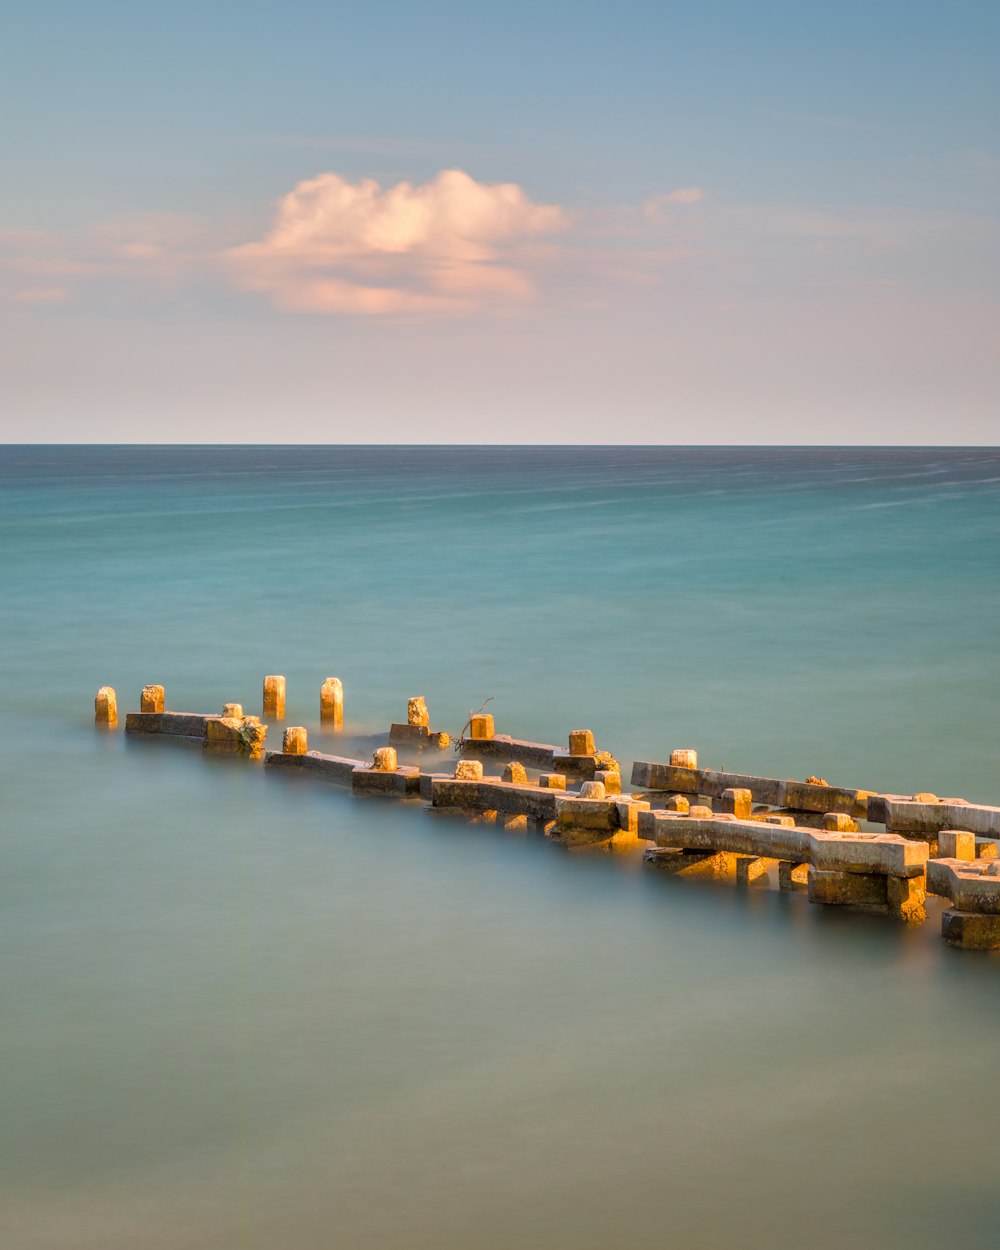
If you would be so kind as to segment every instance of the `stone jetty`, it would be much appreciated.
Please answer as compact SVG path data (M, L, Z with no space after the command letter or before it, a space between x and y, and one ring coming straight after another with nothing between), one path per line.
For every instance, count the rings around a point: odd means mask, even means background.
M535 832L571 850L642 851L643 864L663 875L731 880L738 888L775 882L781 891L803 890L810 904L878 914L912 924L926 919L928 895L948 900L940 922L945 942L965 949L1000 950L1000 808L927 793L900 795L828 784L824 778L781 779L700 767L695 749L676 748L665 763L638 760L631 769L632 792L624 792L619 762L584 729L570 731L565 747L496 734L493 715L474 712L457 738L433 728L424 696L409 697L406 721L394 722L382 736L352 739L344 727L344 691L340 678L326 678L320 689L319 734L343 736L346 754L310 749L308 726L286 725L279 750L265 750L269 722L285 720L287 690L284 676L263 678L262 717L245 715L241 703L226 703L220 712L194 713L167 710L165 687L153 683L141 689L138 711L125 715L126 734L199 743L205 753L262 762L266 770L326 780L361 797L419 801L427 810L516 831ZM111 686L102 686L95 699L95 725L107 731L118 727L117 694Z

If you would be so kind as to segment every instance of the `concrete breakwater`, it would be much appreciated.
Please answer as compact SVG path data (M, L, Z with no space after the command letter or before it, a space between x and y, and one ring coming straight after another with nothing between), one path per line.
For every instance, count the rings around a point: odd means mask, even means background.
M353 753L335 754L310 748L306 726L285 726L280 750L265 750L269 723L285 719L286 685L284 677L267 676L262 687L261 715L245 715L241 704L226 704L218 714L167 711L163 685L145 686L138 711L126 714L126 734L199 742L206 753L262 762L266 769L314 776L360 795L419 801L430 811L457 813L474 822L497 823L510 830L535 830L570 848L640 849L649 868L675 876L706 876L733 880L742 887L775 879L780 890L805 889L810 903L882 914L912 924L926 919L926 894L940 895L952 904L942 915L942 935L947 943L969 949L1000 949L1000 865L995 838L1000 837L1000 808L924 793L907 796L833 786L817 776L798 781L700 768L695 750L676 749L666 763L636 760L631 773L632 792L624 792L618 760L598 747L590 730L572 730L565 747L497 735L492 714L473 713L457 738L433 728L423 696L409 698L406 718L375 739L352 739L344 729L343 683L328 677L319 693L320 733L352 744ZM95 724L108 731L117 727L117 695L105 685L95 699ZM449 769L443 766L449 748L457 758Z

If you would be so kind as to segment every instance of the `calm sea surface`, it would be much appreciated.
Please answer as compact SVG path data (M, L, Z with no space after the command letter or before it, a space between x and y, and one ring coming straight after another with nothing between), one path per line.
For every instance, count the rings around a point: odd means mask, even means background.
M425 694L434 726L454 731L490 695L499 731L552 742L585 725L625 762L691 745L710 766L1000 802L1000 454L997 450L117 448L0 448L0 934L0 1242L5 1250L660 1250L995 1249L1000 1243L1000 959L942 947L936 903L920 929L810 907L804 897L656 877L630 857L572 856L549 843L217 762L181 745L94 734L92 697L101 683L116 686L123 718L147 682L165 683L169 708L212 712L231 700L257 712L263 673L287 675L290 722L316 725L321 680L342 677L351 728L369 734L404 716L407 695Z

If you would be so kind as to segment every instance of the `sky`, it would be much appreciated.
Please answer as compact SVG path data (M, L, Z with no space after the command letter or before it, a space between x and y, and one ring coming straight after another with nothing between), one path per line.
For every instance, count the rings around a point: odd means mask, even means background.
M0 26L0 442L996 444L1000 431L1000 5L994 0L840 0L528 2L231 0L5 0Z

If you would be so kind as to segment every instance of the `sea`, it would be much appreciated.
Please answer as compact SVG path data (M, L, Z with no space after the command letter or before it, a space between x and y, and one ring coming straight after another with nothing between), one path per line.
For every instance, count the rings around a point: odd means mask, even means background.
M336 787L93 727L93 695L105 683L117 689L122 723L146 683L163 683L169 709L212 712L233 701L258 714L264 674L287 677L289 723L306 725L318 745L319 687L329 675L343 679L348 733L369 736L406 717L407 697L424 695L434 728L456 733L486 700L499 732L550 743L586 727L623 765L694 747L703 766L1000 804L1000 450L993 448L10 446L0 449L0 1238L4 1250L539 1250L995 1250L1000 1243L1000 956L949 949L940 941L940 899L918 927L811 905L802 893L661 876L632 854L571 853L543 836L432 816L419 804L355 798Z

